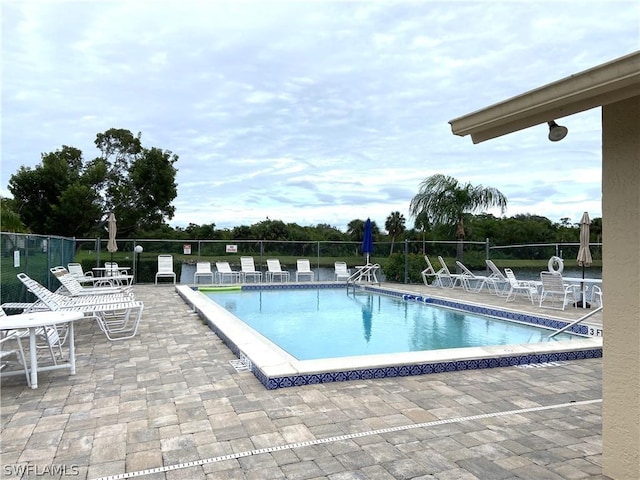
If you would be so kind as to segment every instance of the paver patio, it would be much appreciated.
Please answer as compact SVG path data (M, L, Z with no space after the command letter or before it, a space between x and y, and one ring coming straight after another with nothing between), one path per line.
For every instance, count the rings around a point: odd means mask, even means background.
M352 479L559 479L608 478L601 475L601 439L602 359L581 360L528 368L512 367L316 385L267 391L250 372L238 372L230 362L236 357L175 293L173 286L137 285L134 294L146 304L138 335L132 340L110 342L92 320L76 323L77 374L70 377L66 371L40 373L38 390L28 389L22 377L2 378L1 398L2 430L1 436L2 478L161 479ZM482 293L472 298L504 302ZM439 294L467 296L466 292L440 291Z

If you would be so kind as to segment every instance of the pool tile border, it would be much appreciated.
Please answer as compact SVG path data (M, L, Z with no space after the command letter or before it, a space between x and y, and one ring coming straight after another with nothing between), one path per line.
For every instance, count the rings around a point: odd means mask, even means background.
M566 351L534 353L526 353L457 360L449 360L438 362L418 362L414 364L370 367L336 371L305 373L297 373L289 375L268 376L259 365L251 363L250 370L263 385L269 390L289 387L356 380L377 379L458 371L484 369L585 359L602 357L602 346L573 349ZM518 322L555 329L565 327L569 322L510 311L441 299L429 296L410 294L373 286L364 286L365 291L398 297L408 301L417 301ZM241 289L256 290L326 288L345 288L346 284L342 284L334 283L284 284L265 284L243 285ZM230 337L209 318L203 318L208 325L236 356L246 355ZM575 334L587 335L587 327L583 325L576 325L569 330ZM186 296L177 289L184 301L190 303Z

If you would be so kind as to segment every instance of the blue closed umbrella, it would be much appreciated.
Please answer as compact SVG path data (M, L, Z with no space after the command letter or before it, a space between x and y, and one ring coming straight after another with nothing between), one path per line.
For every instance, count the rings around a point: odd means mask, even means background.
M371 220L368 217L364 226L364 232L362 244L362 250L366 257L367 264L369 263L370 255L373 251L373 236Z

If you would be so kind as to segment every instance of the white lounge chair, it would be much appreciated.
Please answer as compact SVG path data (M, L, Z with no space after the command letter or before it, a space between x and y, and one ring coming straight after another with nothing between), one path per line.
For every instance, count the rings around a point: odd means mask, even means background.
M34 294L50 311L73 311L82 313L88 318L94 318L109 340L122 340L131 338L136 335L144 306L142 302L109 295L99 295L88 297L71 297L52 292L35 280L20 272L17 276L30 292Z
M421 273L422 278L425 285L430 286L437 286L442 287L443 285L440 276L442 269L436 271L427 255L424 255L425 263L426 261L427 267ZM429 282L429 278L433 278L430 284Z
M510 286L510 282L495 264L492 260L485 260L485 262L491 272L489 276L492 280L495 287L495 291L496 295L501 296L506 296L509 294Z
M489 276L476 275L470 270L460 261L456 261L456 264L460 270L465 290L472 292L480 292L484 286L490 291L495 291L495 284L492 278Z
M254 282L258 283L262 281L262 272L256 270L254 261L253 257L248 256L240 257L241 265L241 281L246 282L248 278L252 278Z
M200 261L196 263L196 271L194 274L194 284L198 284L198 277L210 278L212 285L214 282L214 273L212 270L211 263L207 261Z
M441 268L438 273L439 279L442 286L445 286L444 283L447 282L449 287L453 288L457 286L464 287L463 278L463 274L453 274L451 273L442 256L437 256L438 260L441 266Z
M564 283L561 273L555 272L544 271L540 273L542 289L539 302L539 307L554 308L564 310L567 303L572 303L567 299L570 298L576 306L578 296L580 292L580 285L574 284ZM561 306L556 306L555 300L561 300ZM542 305L546 302L550 302L550 304Z
M278 279L282 282L285 281L289 281L290 275L288 271L283 271L280 263L279 259L267 259L267 267L266 278L267 282L272 282Z
M231 280L230 284L231 283L239 283L240 279L240 272L234 271L231 268L228 262L216 262L216 270L217 268L216 277L216 282L222 284L227 279Z
M107 295L119 294L126 297L133 298L132 286L128 285L120 286L107 286L85 287L63 266L58 266L50 269L51 273L59 280L67 295L74 297L82 296Z
M174 286L176 282L176 275L173 269L173 256L168 254L162 254L158 256L158 270L155 276L155 284L157 284L159 278L172 278Z
M339 261L334 263L334 272L336 281L344 280L348 280L351 275L350 269L347 268L346 262Z
M505 302L509 302L515 300L516 296L519 294L526 296L534 306L535 299L538 295L538 288L539 282L531 281L520 281L516 279L515 275L511 269L505 268L505 275L509 282L510 289Z
M310 281L314 282L315 278L315 273L311 270L310 263L309 259L298 259L297 262L296 278L296 282L299 282L301 277L308 277Z

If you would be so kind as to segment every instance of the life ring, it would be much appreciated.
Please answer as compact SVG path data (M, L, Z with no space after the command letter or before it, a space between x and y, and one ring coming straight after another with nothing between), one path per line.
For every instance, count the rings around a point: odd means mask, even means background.
M548 270L551 272L562 273L564 268L564 264L562 258L561 258L557 256L553 256L549 259L548 266Z

